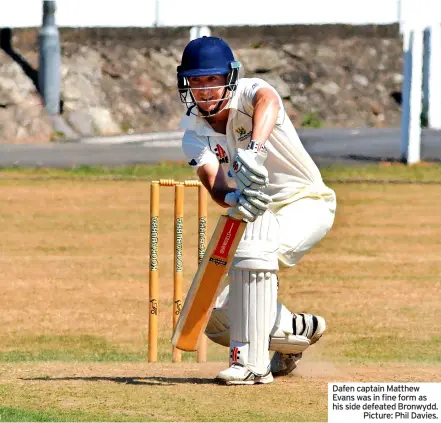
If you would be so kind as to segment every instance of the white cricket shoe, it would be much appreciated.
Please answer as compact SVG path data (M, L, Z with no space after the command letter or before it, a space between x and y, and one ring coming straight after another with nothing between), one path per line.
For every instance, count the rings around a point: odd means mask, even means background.
M247 367L242 365L238 363L233 363L229 368L225 370L220 372L216 377L216 381L228 385L246 385L263 384L267 384L273 382L274 380L269 367L267 373L264 375L258 375L250 371Z
M320 316L316 316L305 313L300 314L296 314L293 319L293 334L296 335L306 336L310 341L310 345L316 343L322 336L326 329L326 321ZM302 357L302 353L294 354L286 354L279 352L275 352L270 362L271 373L276 377L281 376L285 376L292 372L297 367L298 363Z

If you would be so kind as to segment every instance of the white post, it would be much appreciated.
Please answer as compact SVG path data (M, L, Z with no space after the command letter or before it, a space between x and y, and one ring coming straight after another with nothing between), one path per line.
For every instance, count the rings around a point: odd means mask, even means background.
M195 26L190 29L190 41L194 40L194 39L203 37L204 36L211 36L211 32L209 28L206 26Z
M420 161L420 152L421 132L420 119L422 108L422 76L423 54L423 28L419 25L407 26L404 32L403 42L404 56L404 76L402 94L401 136L401 159L408 164L416 163Z
M159 0L156 0L155 3L155 17L154 26L157 27L160 25L160 5Z
M423 81L424 103L423 110L427 115L429 128L441 130L441 21L430 25L426 28L424 40L424 72Z

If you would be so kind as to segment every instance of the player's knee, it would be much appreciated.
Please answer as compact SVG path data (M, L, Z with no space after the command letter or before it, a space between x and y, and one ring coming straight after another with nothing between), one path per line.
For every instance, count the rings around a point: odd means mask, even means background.
M278 264L277 251L279 247L280 237L280 230L277 218L272 212L268 211L258 217L254 222L248 223L243 236L239 244L231 268L239 270L267 270L278 271Z

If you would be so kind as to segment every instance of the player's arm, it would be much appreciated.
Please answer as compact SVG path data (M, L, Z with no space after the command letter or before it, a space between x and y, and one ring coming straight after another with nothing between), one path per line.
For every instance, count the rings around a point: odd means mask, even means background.
M225 208L230 207L225 201L225 196L229 193L236 191L236 189L228 186L224 172L219 164L220 163L207 163L197 169L197 174L201 182L205 187L209 193L211 197L216 203Z
M241 190L254 184L254 186L265 187L268 183L268 172L261 162L265 160L266 151L263 147L270 135L276 125L279 112L281 107L279 98L275 91L270 87L263 86L257 89L254 94L249 93L249 100L253 107L251 141L246 149L238 149L233 162L233 167L238 188ZM261 159L256 161L257 155L261 155Z
M252 129L251 140L262 143L265 143L269 137L275 126L280 108L279 98L271 88L265 87L260 87L255 94L252 103L254 108L254 112L252 118Z

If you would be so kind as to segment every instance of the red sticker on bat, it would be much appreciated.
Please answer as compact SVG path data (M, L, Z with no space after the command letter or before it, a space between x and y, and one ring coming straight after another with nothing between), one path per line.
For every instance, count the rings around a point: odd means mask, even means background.
M235 219L228 219L228 220L223 230L218 243L215 250L214 254L225 259L227 258L233 242L242 221Z

